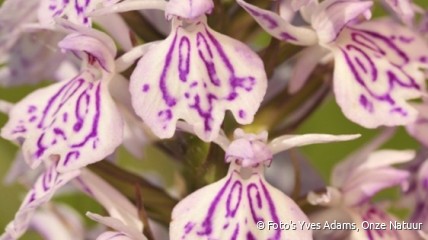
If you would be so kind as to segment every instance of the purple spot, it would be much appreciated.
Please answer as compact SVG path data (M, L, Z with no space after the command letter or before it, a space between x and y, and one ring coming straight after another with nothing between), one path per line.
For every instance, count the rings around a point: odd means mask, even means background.
M144 92L148 92L150 88L151 87L147 84L144 84L142 88L143 93Z
M239 109L239 117L243 119L247 116L246 115L245 111L241 109L240 111Z

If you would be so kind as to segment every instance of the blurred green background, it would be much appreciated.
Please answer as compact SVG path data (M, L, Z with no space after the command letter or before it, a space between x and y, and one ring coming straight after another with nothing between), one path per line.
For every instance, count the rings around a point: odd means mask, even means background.
M312 145L301 149L304 154L309 158L312 165L319 170L323 178L328 181L329 175L333 165L373 137L378 132L375 130L368 130L360 127L352 123L345 118L336 104L333 97L330 95L309 119L298 128L297 133L318 133L341 134L350 134L359 133L363 136L358 140L347 142L330 144ZM22 199L25 195L26 191L21 185L17 184L6 186L0 183L0 192L2 197L0 199L0 232L2 232L7 223L12 219L20 204ZM3 139L0 139L0 180L4 177L13 159L18 147ZM36 88L49 83L43 83L39 86L32 86L8 88L0 88L0 98L13 102L17 101ZM407 134L401 127L394 137L384 147L399 149L417 148L418 144L411 138ZM62 197L62 201L72 202L76 208L97 211L98 207L90 200L82 195L77 197ZM155 157L158 161L151 161L148 159L139 163L138 167L155 170L160 169L165 170L164 164L170 164L161 160L161 157ZM0 126L3 126L7 119L6 115L0 114ZM31 233L22 239L39 239L35 235ZM424 0L415 1L422 5L428 6L428 1ZM380 8L376 8L376 15L382 15ZM167 175L173 175L173 170L164 174ZM121 156L129 156L121 150ZM171 177L168 181L173 181Z

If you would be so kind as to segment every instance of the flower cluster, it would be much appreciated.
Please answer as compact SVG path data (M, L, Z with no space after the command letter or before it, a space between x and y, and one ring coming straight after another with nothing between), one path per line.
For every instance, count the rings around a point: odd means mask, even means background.
M278 0L274 1L154 0L14 0L0 1L0 89L15 91L19 86L30 85L33 91L17 102L9 102L6 96L0 96L0 110L8 119L1 129L0 136L16 144L19 150L6 177L7 182L21 181L29 190L14 217L5 228L0 240L19 239L30 228L46 239L253 239L428 239L428 167L427 103L425 82L428 70L428 13L423 6L409 0ZM331 92L345 119L367 129L382 129L379 135L333 167L329 184L311 181L317 177L314 168L295 156L298 147L314 144L350 141L359 138L362 134L292 134ZM402 126L420 145L420 150L379 149ZM105 211L104 216L95 213L96 208L85 209L85 215L52 197L74 195L82 199L90 198ZM138 162L144 158L162 165L155 173L139 172L122 161ZM394 187L399 193L398 200L376 201L379 192ZM395 216L389 209L400 206L411 214ZM373 13L373 8L382 6L388 14L380 17ZM95 228L85 223L85 217L98 223ZM284 189L283 183L291 183L292 187Z

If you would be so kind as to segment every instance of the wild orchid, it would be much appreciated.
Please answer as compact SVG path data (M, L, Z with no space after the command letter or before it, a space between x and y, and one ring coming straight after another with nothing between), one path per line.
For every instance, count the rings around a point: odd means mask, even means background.
M175 207L172 213L172 220L170 228L170 239L194 239L198 238L209 239L282 239L286 237L293 239L312 239L312 229L296 228L299 221L309 223L308 219L292 199L273 187L265 180L263 172L264 168L270 165L274 154L291 148L311 144L351 140L359 135L348 135L340 136L317 134L310 134L298 136L281 136L267 143L267 132L263 132L257 135L244 133L240 128L234 131L234 141L228 142L224 137L217 140L226 152L225 159L230 165L227 176L216 182L198 190L185 198ZM279 225L281 221L288 225L291 229L269 228L270 222ZM293 222L297 225L293 227Z
M290 90L294 92L300 89L305 82L308 75L308 68L313 69L323 57L330 54L334 59L334 66L333 78L336 101L347 118L367 128L373 128L384 125L389 126L410 124L417 118L417 111L408 104L407 100L421 97L425 87L425 76L420 69L427 68L426 59L427 45L425 40L415 32L396 23L386 20L360 21L361 18L370 19L370 7L374 4L370 1L344 1L330 0L321 2L311 1L305 6L300 8L301 15L310 26L295 26L277 14L239 0L238 3L270 34L274 37L298 45L311 46L304 51L295 68L294 76L291 80Z
M266 240L279 239L427 239L427 153L426 81L428 70L427 5L421 0L285 0L271 1L247 0L0 0L0 136L13 144L0 140L0 169L7 189L2 188L0 228L4 229L0 240L31 239L34 233L45 239L205 240L242 239ZM17 184L23 185L29 192L18 197ZM379 130L380 134L371 141L366 140ZM307 132L328 132L333 134L301 134Z
M340 232L325 228L319 228L315 235L320 239L351 239L355 240L360 239L417 239L417 231L410 231L418 228L410 224L410 227L402 226L404 222L400 222L397 218L389 214L378 204L371 203L370 200L376 193L386 188L405 184L409 179L410 173L406 170L394 168L392 165L405 163L414 159L415 155L414 151L379 150L371 152L381 145L387 139L388 131L386 131L364 147L351 155L336 166L333 170L331 180L331 186L327 186L326 192L321 194L313 192L308 194L308 200L311 204L324 206L328 208L315 213L311 216L311 221L323 224L325 227L325 221L333 222L336 221L348 223L353 222L352 228L345 228L345 231ZM373 223L382 223L386 225L385 230L370 224Z

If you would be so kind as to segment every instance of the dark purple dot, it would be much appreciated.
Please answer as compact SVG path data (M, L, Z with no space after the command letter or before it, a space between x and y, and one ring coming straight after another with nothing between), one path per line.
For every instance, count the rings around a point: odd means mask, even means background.
M246 114L244 110L239 110L239 117L243 119L246 117Z
M144 92L147 92L150 88L151 87L147 84L144 84L142 88L143 93Z

